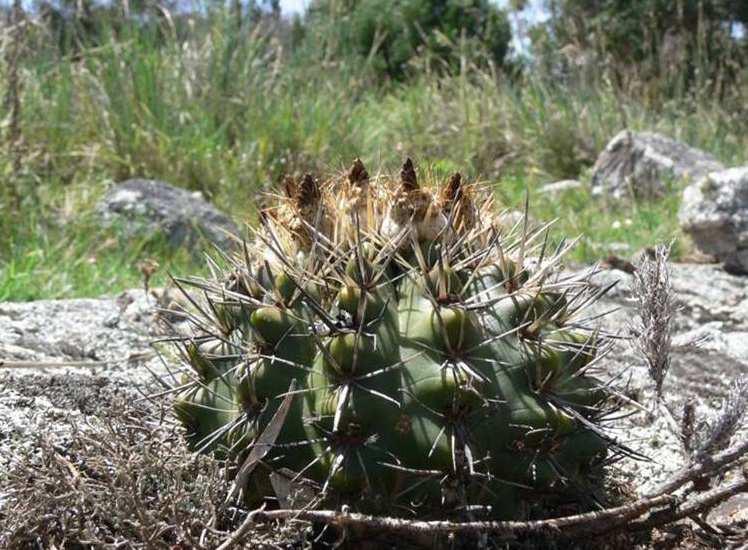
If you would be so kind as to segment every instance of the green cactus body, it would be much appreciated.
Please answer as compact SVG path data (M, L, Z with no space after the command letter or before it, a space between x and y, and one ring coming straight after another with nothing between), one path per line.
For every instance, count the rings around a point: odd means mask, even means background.
M538 500L584 484L591 468L604 457L609 443L593 426L607 394L588 372L597 345L591 335L567 328L574 311L567 291L526 270L520 261L527 239L504 235L492 216L490 201L477 202L474 189L453 178L438 194L419 187L407 162L399 182L370 181L357 163L347 178L337 178L321 186L309 177L287 184L288 199L268 215L249 256L235 262L231 280L242 279L244 291L227 293L228 281L215 281L215 300L227 305L216 322L224 327L222 342L203 335L202 345L188 344L185 358L194 373L193 382L180 392L174 406L192 447L242 463L285 399L292 399L283 426L244 490L244 499L252 504L273 495L268 473L283 468L318 483L320 502L344 503L369 512L415 509L422 518L458 515L475 506L497 518L519 518Z

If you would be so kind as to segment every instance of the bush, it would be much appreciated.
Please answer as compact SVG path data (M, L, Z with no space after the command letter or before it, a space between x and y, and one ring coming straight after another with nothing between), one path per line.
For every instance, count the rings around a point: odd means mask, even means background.
M734 32L735 25L748 25L748 3L734 0L684 0L677 2L666 0L549 0L548 5L551 16L549 23L535 29L534 43L544 57L560 54L573 66L587 65L593 73L599 72L601 65L609 68L615 81L626 88L638 87L635 92L642 94L642 89L654 99L666 99L679 96L686 92L700 91L710 98L716 93L722 98L734 93L747 67L748 41Z
M487 0L401 0L394 2L387 0L316 0L310 7L309 24L318 31L316 38L324 43L324 49L338 57L353 56L368 59L378 76L401 80L407 76L409 62L419 53L425 51L435 55L449 66L454 66L459 62L453 46L464 39L471 43L471 49L483 50L495 64L503 64L511 38L511 31L506 13Z

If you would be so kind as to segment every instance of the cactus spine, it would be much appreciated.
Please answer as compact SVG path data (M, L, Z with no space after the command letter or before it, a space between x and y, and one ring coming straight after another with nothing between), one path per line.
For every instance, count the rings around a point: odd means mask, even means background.
M317 484L319 503L348 505L367 512L414 513L421 517L465 516L481 511L494 518L525 518L536 503L579 499L593 469L605 456L610 444L596 424L604 411L606 392L590 373L599 341L573 323L590 292L583 281L561 282L551 275L564 246L550 254L541 231L529 231L526 222L503 228L487 192L455 175L441 186L421 185L412 162L407 159L398 177L371 177L358 159L348 173L320 183L311 176L287 180L275 206L264 211L253 242L235 257L226 256L231 268L208 281L195 282L209 298L195 319L199 331L179 347L190 372L176 399L175 409L192 447L244 465L241 490L248 505L273 496L270 472L287 472ZM540 256L534 269L528 267L531 255Z

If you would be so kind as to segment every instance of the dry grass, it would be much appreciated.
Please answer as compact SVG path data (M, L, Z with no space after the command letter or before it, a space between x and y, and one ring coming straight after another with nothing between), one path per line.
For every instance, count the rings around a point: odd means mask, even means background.
M669 264L670 246L660 245L655 247L651 257L646 255L634 275L634 294L638 304L638 320L631 329L635 336L634 345L639 354L645 359L649 374L655 384L655 389L658 399L662 397L663 384L670 367L671 359L670 355L672 344L673 321L676 312L675 299L671 286Z
M0 494L6 494L6 502L0 501L0 548L215 548L245 519L247 511L237 507L230 507L218 514L218 508L225 498L228 486L221 465L212 459L193 455L185 448L182 435L168 423L159 420L152 407L134 406L122 400L109 409L106 418L76 428L68 442L55 444L43 435L18 461L0 484ZM273 524L249 531L244 541L248 548L285 548L302 537L302 530L287 523L280 529Z

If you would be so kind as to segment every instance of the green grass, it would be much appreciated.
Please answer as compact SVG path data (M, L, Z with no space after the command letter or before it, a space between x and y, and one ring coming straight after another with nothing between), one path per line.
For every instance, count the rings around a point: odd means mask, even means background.
M205 274L205 264L201 258L184 249L172 250L160 235L127 238L116 228L105 229L91 216L84 216L76 221L59 226L49 226L42 220L28 220L28 226L19 229L10 236L9 246L11 253L0 265L0 302L8 300L16 301L97 296L103 294L115 295L126 288L143 287L143 276L139 267L140 262L155 259L160 266L149 282L151 288L169 284L169 274Z
M688 244L682 237L677 223L677 212L679 205L679 194L674 192L659 200L639 201L632 204L606 204L598 198L592 197L588 189L574 189L550 196L542 194L530 194L530 216L543 221L557 220L551 232L557 237L580 238L577 244L567 257L567 261L581 264L603 260L611 256L629 258L646 248L656 244L674 242L673 257L677 259L687 250ZM516 204L519 196L525 192L526 180L519 178L506 182L506 189L499 192L505 203Z
M20 212L0 205L0 300L23 300L111 294L142 283L136 264L147 256L157 258L162 268L153 284L161 284L167 270L183 275L201 270L201 262L184 251L171 251L156 239L132 243L113 230L100 230L90 212L106 183L136 176L162 179L203 193L237 219L253 219L259 194L278 182L283 175L310 171L322 175L346 166L357 155L371 168L396 169L404 156L414 156L422 169L432 168L442 175L456 169L494 185L505 206L520 206L528 189L535 219L558 218L555 235L583 236L571 259L591 263L612 253L626 255L659 242L682 238L677 227L678 190L659 201L609 205L577 189L552 198L535 192L539 185L562 178L582 178L604 144L623 127L659 131L709 151L729 165L748 161L748 124L708 98L682 97L652 108L636 98L620 96L603 77L596 81L561 84L534 73L516 82L466 62L460 75L439 75L426 70L405 84L373 83L365 63L348 60L322 66L302 52L291 55L277 38L249 31L237 38L226 17L215 16L200 30L179 41L127 30L74 58L63 58L47 48L44 33L27 37L30 44L23 71L23 170L14 174L5 147L0 154L0 170L6 185L18 185L26 199ZM5 93L5 78L0 79L0 93ZM688 251L684 242L676 250Z

